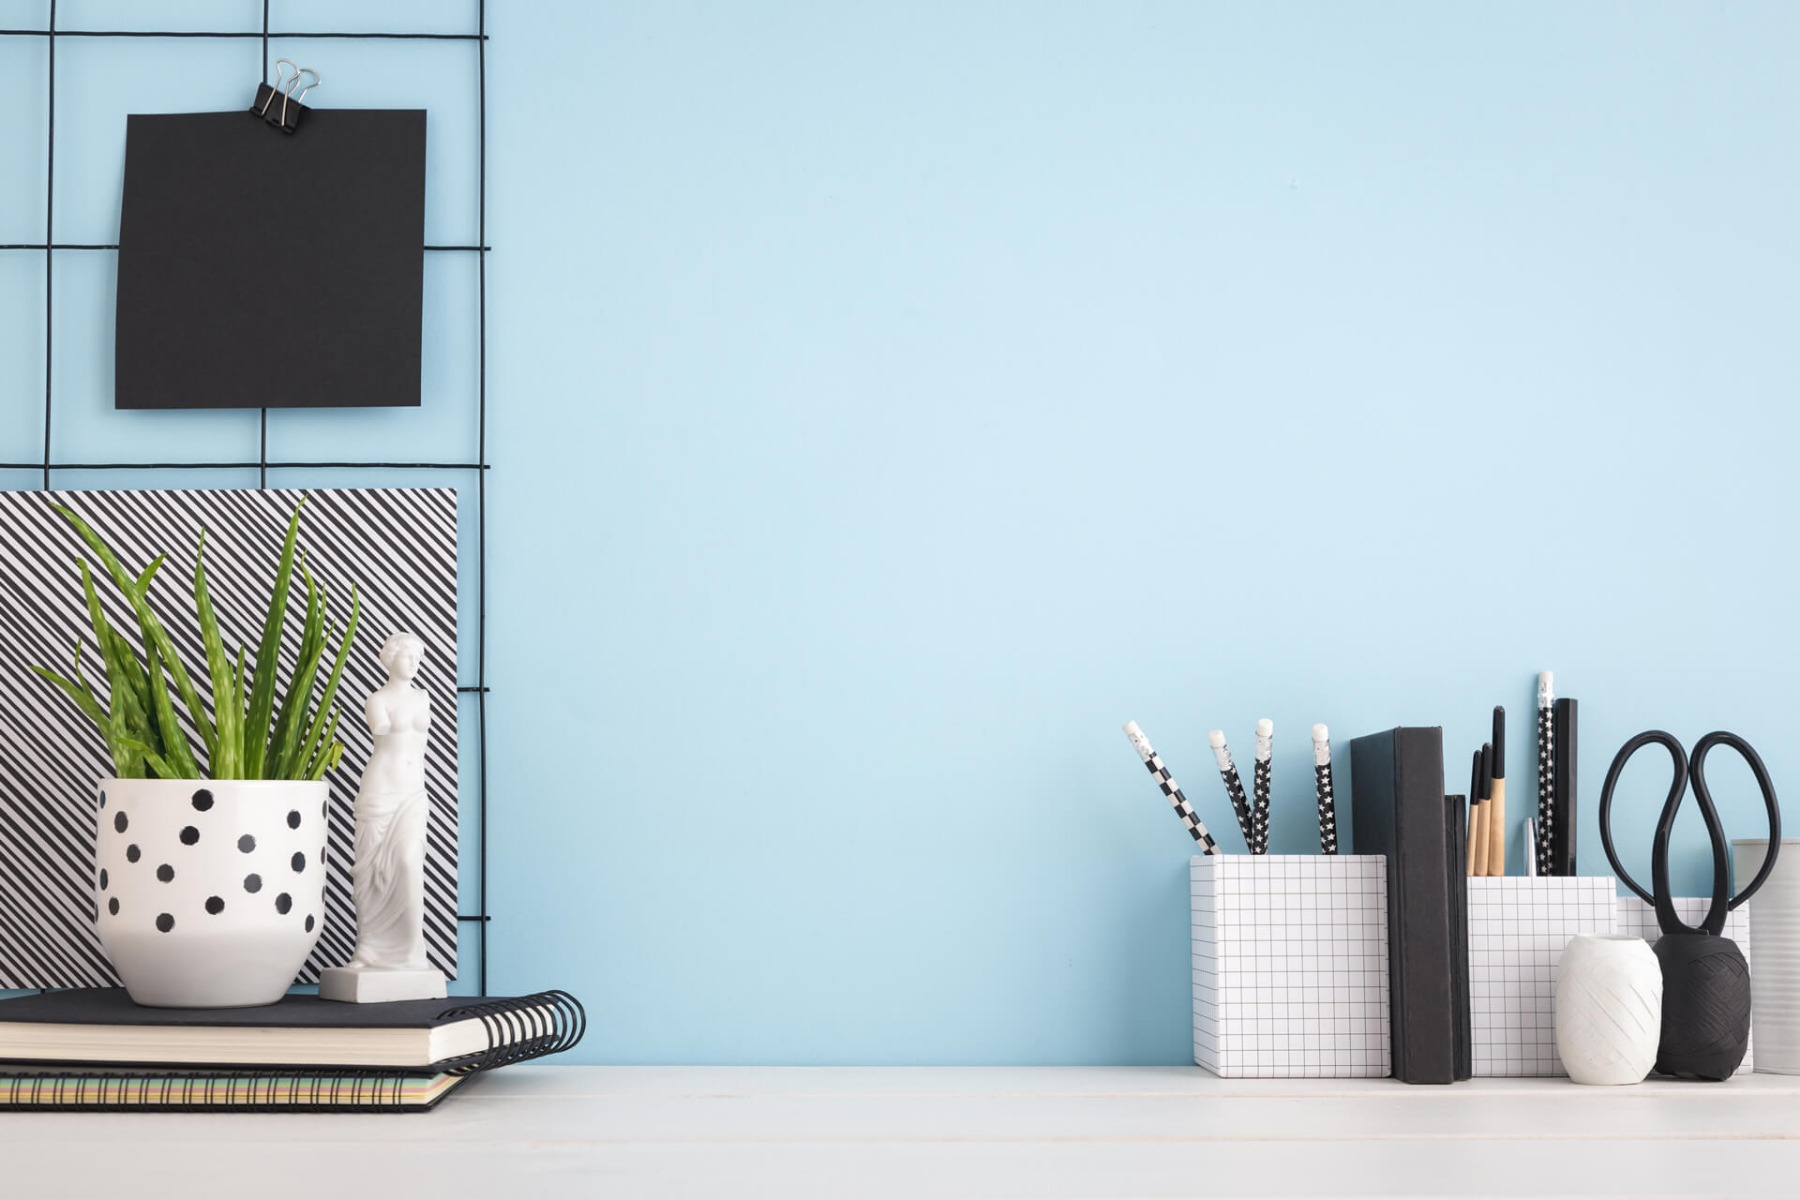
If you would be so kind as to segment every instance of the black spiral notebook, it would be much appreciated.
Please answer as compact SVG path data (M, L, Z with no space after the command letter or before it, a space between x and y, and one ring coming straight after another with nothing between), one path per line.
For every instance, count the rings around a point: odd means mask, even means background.
M122 988L65 990L0 1001L0 1060L182 1067L311 1067L473 1071L559 1052L578 1042L585 1026L580 1005L564 992L545 992L517 998L480 997L351 1004L292 994L268 1006L222 1009L151 1008L137 1005Z

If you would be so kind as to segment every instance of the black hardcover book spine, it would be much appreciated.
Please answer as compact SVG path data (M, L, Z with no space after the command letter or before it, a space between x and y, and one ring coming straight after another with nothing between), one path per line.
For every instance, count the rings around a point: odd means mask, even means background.
M1576 872L1576 839L1578 822L1577 799L1577 740L1578 710L1576 699L1564 697L1555 700L1553 716L1555 768L1554 801L1550 873L1559 876L1574 876Z
M1472 1079L1472 1041L1468 935L1466 849L1468 818L1468 801L1464 795L1446 796L1446 827L1448 846L1448 884L1450 891L1450 915L1453 1022L1455 1057L1455 1080L1462 1081Z
M1387 857L1391 1038L1394 1077L1408 1083L1451 1083L1456 1077L1449 871L1441 728L1400 728L1355 739L1351 742L1353 850L1360 854L1383 854Z

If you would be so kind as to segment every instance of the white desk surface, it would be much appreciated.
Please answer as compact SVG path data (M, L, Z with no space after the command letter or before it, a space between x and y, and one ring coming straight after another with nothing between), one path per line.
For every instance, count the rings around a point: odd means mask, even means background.
M1800 1078L1756 1074L1721 1084L1654 1082L1618 1089L1580 1087L1561 1080L1482 1080L1445 1087L1411 1087L1388 1081L1223 1081L1192 1068L607 1068L515 1066L478 1079L427 1115L0 1114L0 1197L361 1198L475 1196L509 1200L570 1197L891 1197L1446 1196L1794 1196L1800 1193Z

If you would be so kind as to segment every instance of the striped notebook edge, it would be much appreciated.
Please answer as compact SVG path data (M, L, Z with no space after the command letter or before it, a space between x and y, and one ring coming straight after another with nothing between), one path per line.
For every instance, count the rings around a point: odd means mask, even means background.
M426 1075L376 1071L250 1072L121 1071L115 1068L9 1067L0 1070L0 1111L353 1112L427 1112L472 1076L449 1071Z

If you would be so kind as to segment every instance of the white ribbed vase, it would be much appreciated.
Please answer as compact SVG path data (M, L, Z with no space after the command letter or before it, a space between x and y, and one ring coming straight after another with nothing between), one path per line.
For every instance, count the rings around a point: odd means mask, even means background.
M1747 902L1751 943L1755 956L1752 977L1752 1028L1756 1071L1800 1075L1800 842L1784 838L1775 867L1761 889ZM1732 842L1735 891L1742 892L1761 868L1769 847L1766 839L1745 839Z
M1558 1052L1572 1081L1592 1085L1622 1085L1642 1082L1655 1062L1661 1033L1662 969L1648 944L1638 936L1580 934L1570 939L1561 956L1555 990L1555 1022Z

